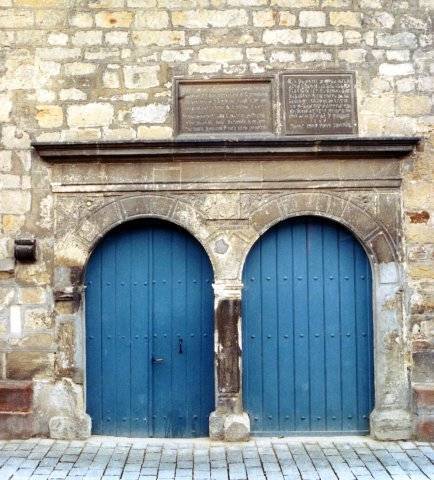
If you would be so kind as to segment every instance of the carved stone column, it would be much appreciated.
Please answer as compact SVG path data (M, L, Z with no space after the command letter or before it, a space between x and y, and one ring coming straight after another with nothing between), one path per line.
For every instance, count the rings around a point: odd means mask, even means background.
M241 441L249 439L250 429L250 424L248 416L242 409L241 372L241 342L240 337L241 301L242 283L232 281L216 281L214 285L215 295L215 340L216 378L217 382L216 395L216 409L210 416L210 438L231 441Z

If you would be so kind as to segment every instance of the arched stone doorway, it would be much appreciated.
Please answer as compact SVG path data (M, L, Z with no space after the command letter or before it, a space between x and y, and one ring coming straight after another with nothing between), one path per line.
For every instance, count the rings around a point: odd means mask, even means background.
M183 229L164 220L143 219L124 223L107 233L94 249L86 269L86 385L87 413L91 416L93 433L107 435L157 437L191 437L208 435L208 416L214 408L214 343L213 294L212 290L213 272L210 262L201 245Z

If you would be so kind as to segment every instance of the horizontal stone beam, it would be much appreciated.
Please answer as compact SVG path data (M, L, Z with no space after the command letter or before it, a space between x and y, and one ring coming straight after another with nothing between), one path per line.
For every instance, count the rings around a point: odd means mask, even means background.
M168 140L105 142L71 143L33 143L34 148L44 161L63 163L67 162L117 160L134 159L138 161L151 161L158 158L160 162L164 156L164 161L214 160L245 159L251 161L257 159L262 161L278 157L299 156L354 156L399 157L410 154L421 141L421 137L393 137L325 136L283 137L269 136L255 139L243 137L235 138L199 138L185 137Z

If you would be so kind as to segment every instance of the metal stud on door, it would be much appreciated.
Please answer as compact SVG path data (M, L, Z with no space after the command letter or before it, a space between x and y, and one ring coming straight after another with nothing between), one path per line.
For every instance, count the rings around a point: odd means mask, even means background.
M137 436L186 437L208 435L208 415L214 407L213 358L213 302L211 265L201 246L188 234L177 227L164 222L130 223L109 233L97 247L89 263L86 274L87 388L87 409L93 420L93 434Z

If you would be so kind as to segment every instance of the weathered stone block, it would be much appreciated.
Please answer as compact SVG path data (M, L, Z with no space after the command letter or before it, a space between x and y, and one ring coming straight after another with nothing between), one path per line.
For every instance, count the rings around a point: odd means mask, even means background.
M43 60L51 60L60 61L70 59L74 59L79 57L81 52L79 48L75 48L63 47L60 46L56 47L52 47L36 48L36 56Z
M193 54L193 50L164 50L161 55L161 60L165 62L174 63L181 62L185 62L189 60Z
M422 413L429 413L434 415L434 383L430 383L426 384L413 384L414 399L417 412Z
M41 330L50 329L53 325L53 319L51 314L44 308L33 308L29 309L26 309L24 316L24 330Z
M275 22L275 15L273 11L269 10L264 10L266 11L255 11L252 13L253 17L253 25L259 27L270 27L274 26Z
M257 231L262 233L265 229L267 227L277 221L281 215L279 207L277 200L269 203L265 206L253 214L251 219L252 221L252 225Z
M54 357L52 353L40 352L14 351L6 353L6 375L8 379L17 380L25 380L34 378L36 376L48 377L52 375L54 366Z
M5 413L0 413L0 439L26 439L31 437L35 434L34 419L32 413L13 413L7 412Z
M323 44L326 45L341 45L343 42L343 37L342 33L335 31L325 31L323 32L318 32L317 35L317 43Z
M430 96L415 95L410 96L398 96L397 101L397 114L404 115L410 115L414 116L419 115L426 115L431 113L432 106L432 102Z
M324 27L326 24L326 16L325 12L319 11L312 11L301 11L299 15L299 21L300 27L309 28Z
M52 32L48 37L48 43L51 45L60 45L62 46L67 45L69 37L66 33L62 33Z
M242 60L243 56L242 50L239 48L234 48L204 48L199 51L199 60L205 61L225 63L230 62L238 61Z
M148 46L152 45L163 46L167 46L171 45L176 46L184 46L186 42L185 41L185 32L181 31L159 30L161 31L151 30L145 31L138 31L133 33L132 37L135 44L139 46Z
M413 351L413 363L412 378L413 382L423 384L429 383L434 384L434 371L433 367L434 363L434 350L430 348L419 351Z
M170 105L152 104L142 107L133 107L132 112L132 123L155 123L159 124L165 122L168 116L170 109Z
M73 45L78 46L83 46L98 45L102 43L102 32L97 30L88 30L82 31L77 32L73 35L71 40Z
M380 75L391 76L403 76L410 75L414 73L414 68L411 63L393 64L388 63L384 63L380 65L379 70Z
M129 32L125 31L110 31L105 34L105 39L108 44L113 45L124 45L128 44L129 34Z
M121 200L121 206L127 217L133 217L143 215L155 214L155 212L159 212L163 215L168 216L170 215L175 205L175 200L171 198L166 198L163 196L154 195L150 196L133 196L129 198L125 198Z
M349 63L361 63L365 61L365 56L366 58L367 51L363 49L349 49L347 50L343 50L339 51L338 56L338 58L345 61Z
M278 22L279 26L287 26L285 27L292 26L296 26L297 16L289 12L284 11L280 11L279 13L278 11Z
M295 54L291 52L285 51L279 50L281 51L273 51L270 56L270 62L273 63L289 63L295 61Z
M91 28L93 25L93 17L90 13L84 12L77 12L75 13L69 17L69 22L71 26L84 29L87 28Z
M34 16L32 10L4 9L0 10L0 28L5 29L15 29L31 27L34 22Z
M109 71L109 70L103 73L103 83L105 87L115 89L120 88L121 84L121 79L120 81L119 73L115 71Z
M137 12L134 24L135 28L140 29L148 29L161 30L169 26L169 16L167 12L162 10L150 10L146 10Z
M300 54L300 58L302 62L306 62L327 61L331 61L332 59L332 54L328 52L324 51L302 51Z
M416 437L422 441L433 442L434 440L434 415L422 415L416 417L415 421L416 425L415 430Z
M410 32L402 32L397 34L379 33L377 36L377 44L379 47L398 48L408 47L409 48L417 48L417 39L416 35Z
M395 19L392 15L387 12L380 12L382 13L377 13L374 18L375 18L376 23L377 23L383 28L387 29L391 29L395 23Z
M60 127L63 123L63 111L60 106L52 105L37 105L37 111L36 118L41 128L53 128Z
M69 63L64 65L64 71L67 76L77 76L90 75L96 73L96 65L90 63L80 62L75 62L73 63Z
M0 122L8 122L10 117L10 114L12 110L12 102L9 95L7 94L1 94L0 97Z
M379 440L395 440L410 439L412 431L411 422L411 413L406 410L401 410L389 409L379 410L375 409L370 417L371 433L372 435Z
M111 12L104 11L98 12L95 16L95 21L97 27L114 29L112 28L128 28L131 24L133 16L132 12L125 11L121 11Z
M33 386L31 381L0 381L0 412L30 412L32 408L33 390Z
M279 44L287 45L296 44L303 44L303 38L299 29L294 30L286 29L277 29L275 30L265 30L263 34L263 42L266 44L270 44L274 45Z
M144 89L152 87L159 85L159 81L158 76L160 68L159 66L125 66L123 70L124 72L125 84L126 88L133 89Z
M137 132L137 138L144 139L158 139L171 138L173 134L173 131L171 127L163 126L139 126Z
M51 350L57 347L55 346L53 335L49 333L36 333L32 332L26 334L18 341L17 346L21 348L30 350L31 349L42 349Z
M225 418L224 427L224 437L225 441L233 442L246 441L250 438L250 420L246 412L242 414L233 414L229 415Z
M220 28L233 27L247 25L248 21L248 16L245 10L230 9L226 10L211 10L199 9L201 10L177 11L172 12L172 22L174 26L178 26L195 29L200 28L215 27Z
M82 127L103 126L107 126L112 123L114 115L114 109L112 105L108 103L90 103L85 105L72 105L67 108L67 119L69 127Z
M11 214L24 214L30 210L31 198L29 191L3 190L0 196L0 213Z
M379 263L387 263L395 261L394 255L394 251L389 243L386 239L383 234L379 234L373 239L370 242L372 249L375 253Z
M90 437L91 433L91 420L89 415L84 414L76 417L62 416L58 416L52 417L49 421L49 427L50 437L54 439L67 440L86 439Z
M8 172L11 170L12 160L12 152L10 151L6 151L2 150L4 151L0 151L0 172Z
M214 411L210 414L209 421L209 435L212 440L224 440L224 433L225 415L219 413Z
M330 19L330 24L334 26L341 26L354 27L356 28L361 27L361 14L357 12L351 11L333 11L329 13Z

